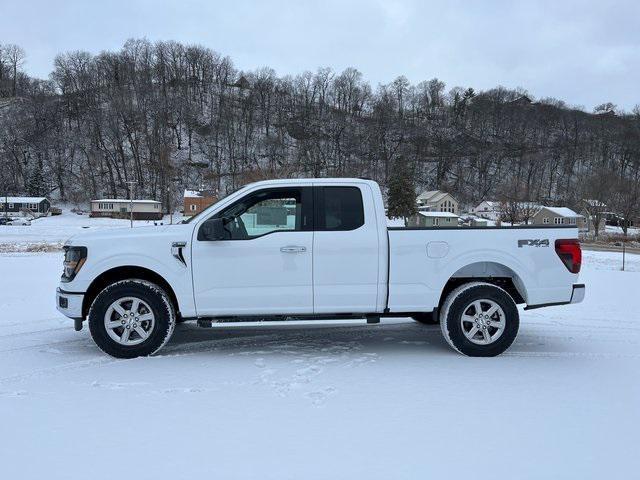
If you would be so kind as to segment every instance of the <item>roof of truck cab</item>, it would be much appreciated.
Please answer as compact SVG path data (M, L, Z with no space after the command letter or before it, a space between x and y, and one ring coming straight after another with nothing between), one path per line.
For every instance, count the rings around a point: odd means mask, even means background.
M293 179L280 179L264 180L247 184L246 187L258 185L281 184L313 183L319 183L317 184L326 183L328 184L333 183L377 183L374 181L369 179L357 178L295 178Z

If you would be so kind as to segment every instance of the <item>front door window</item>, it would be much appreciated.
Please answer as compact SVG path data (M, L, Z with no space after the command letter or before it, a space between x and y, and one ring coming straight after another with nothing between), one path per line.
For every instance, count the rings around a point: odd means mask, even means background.
M228 233L228 240L248 240L260 237L271 233L283 231L300 231L305 230L307 216L303 214L302 203L302 188L284 188L282 189L269 189L260 191L250 195L239 202L223 210L217 217L224 219L225 229Z

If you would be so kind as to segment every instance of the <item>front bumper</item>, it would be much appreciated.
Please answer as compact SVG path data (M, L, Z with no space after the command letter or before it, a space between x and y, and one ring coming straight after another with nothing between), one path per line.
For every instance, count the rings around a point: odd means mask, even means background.
M56 306L59 311L66 316L73 319L83 319L82 310L84 295L85 293L67 292L57 287L56 294Z

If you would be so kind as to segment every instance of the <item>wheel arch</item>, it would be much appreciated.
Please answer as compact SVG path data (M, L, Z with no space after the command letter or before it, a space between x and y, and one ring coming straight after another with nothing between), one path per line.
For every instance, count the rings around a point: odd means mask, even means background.
M455 271L449 278L442 289L438 305L440 308L451 291L464 284L472 282L484 282L495 285L505 290L513 299L516 304L521 304L526 303L527 294L525 284L521 276L514 270L501 263L493 261L484 261L471 263Z
M96 277L89 286L83 298L82 311L82 317L86 319L92 303L100 292L109 285L115 282L128 279L140 279L149 281L159 286L165 290L169 296L174 307L177 315L179 315L179 306L176 294L170 284L158 273L148 268L137 266L119 266L105 271Z

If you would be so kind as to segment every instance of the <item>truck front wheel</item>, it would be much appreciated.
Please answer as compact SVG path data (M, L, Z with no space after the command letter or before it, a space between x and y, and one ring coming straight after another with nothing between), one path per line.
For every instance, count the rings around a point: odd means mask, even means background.
M91 335L98 347L106 353L117 358L131 358L150 355L161 349L169 340L173 332L176 322L175 310L170 298L162 288L146 280L128 279L113 283L100 292L92 304L88 316Z
M516 304L512 298L505 290L492 284L481 282L471 282L460 286L449 294L442 305L440 316L442 333L449 345L460 353L468 356L483 357L489 357L498 355L505 351L513 343L519 328L519 316Z

